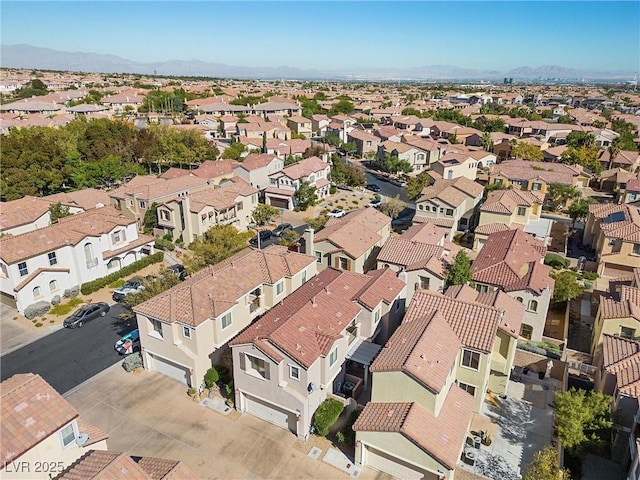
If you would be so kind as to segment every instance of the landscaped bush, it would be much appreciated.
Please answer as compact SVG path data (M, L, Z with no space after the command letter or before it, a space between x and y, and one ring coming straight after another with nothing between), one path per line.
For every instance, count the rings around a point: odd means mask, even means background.
M130 372L134 370L143 366L142 358L139 352L134 353L129 355L125 358L123 363L123 367L125 371Z
M64 290L63 295L64 298L72 298L77 297L80 291L80 289L78 286L74 286L73 288L67 289Z
M347 421L338 433L341 434L343 440L341 442L351 446L355 446L355 437L356 435L352 428L353 425L359 416L362 410L353 410L349 415ZM337 434L337 439L340 444L340 440L340 439Z
M155 240L155 246L157 249L161 249L171 251L173 251L175 248L174 244L170 241L163 238L159 238Z
M549 253L545 255L544 264L551 266L555 269L566 268L570 266L570 261L562 256L553 253Z
M106 276L83 284L81 288L82 294L87 295L93 293L110 284L116 280L134 273L150 265L161 262L163 260L164 256L163 252L158 252L147 256L125 267L118 271Z
M584 271L582 274L582 275L585 280L594 281L600 276L595 272L589 271Z
M83 302L81 299L76 297L71 299L67 302L63 304L58 305L51 309L50 313L59 316L66 315L70 313L75 307Z
M27 319L32 320L36 317L41 316L47 313L52 305L46 301L40 301L30 305L25 308L24 314Z
M326 436L329 432L330 427L335 423L344 409L344 405L336 399L328 398L317 409L314 416L313 425L317 434L321 436Z
M335 194L337 192L337 188L335 186L331 186L329 190L330 195L331 194Z
M517 348L523 350L545 356L549 358L556 359L560 360L560 351L556 348L544 348L549 346L539 343L541 342L530 343L528 342L518 341Z
M207 389L211 389L215 383L219 381L219 375L215 367L210 367L205 374L204 378L204 382L205 386Z
M218 374L219 378L220 381L224 383L228 383L230 379L230 373L229 368L223 365L215 365L214 367Z
M125 282L125 280L121 278L119 279L118 279L108 285L109 288L116 289L122 286Z

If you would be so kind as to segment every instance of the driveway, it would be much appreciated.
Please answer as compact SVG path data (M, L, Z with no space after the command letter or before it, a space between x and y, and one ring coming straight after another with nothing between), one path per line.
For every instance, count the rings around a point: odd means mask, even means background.
M153 372L126 373L119 365L114 365L64 396L79 412L81 417L109 434L108 449L114 451L124 451L131 455L157 457L183 461L197 474L204 479L283 478L299 479L303 478L346 479L348 475L322 461L330 445L322 438L325 446L319 460L307 456L313 445L296 439L292 433L247 414L241 415L235 411L226 416L191 400L186 393L186 387L169 378ZM390 478L366 468L360 475L360 479Z

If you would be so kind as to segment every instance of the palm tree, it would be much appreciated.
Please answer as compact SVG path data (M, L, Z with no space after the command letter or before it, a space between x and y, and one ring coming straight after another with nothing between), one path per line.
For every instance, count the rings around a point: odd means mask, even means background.
M609 156L610 154L609 169L611 169L614 161L616 157L617 157L621 150L619 137L614 139L608 148Z
M484 132L480 140L481 146L485 151L492 152L494 147L494 143L489 132Z

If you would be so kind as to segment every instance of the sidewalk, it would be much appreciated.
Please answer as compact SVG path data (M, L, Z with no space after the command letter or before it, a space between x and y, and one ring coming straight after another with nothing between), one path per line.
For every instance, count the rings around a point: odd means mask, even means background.
M6 354L46 336L64 327L60 324L37 328L27 326L13 318L20 314L16 310L4 305L0 305L0 355Z

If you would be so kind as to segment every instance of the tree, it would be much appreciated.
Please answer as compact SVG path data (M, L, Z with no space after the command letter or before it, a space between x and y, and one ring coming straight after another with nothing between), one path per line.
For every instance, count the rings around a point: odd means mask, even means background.
M584 291L584 287L578 282L576 273L568 270L558 272L554 271L550 272L550 276L555 280L555 285L553 295L553 303L562 303L580 296Z
M571 227L574 227L577 221L584 221L587 217L589 213L589 205L595 201L591 198L585 199L581 198L569 205L568 211L567 211L573 222Z
M570 480L570 476L568 471L560 467L557 449L549 445L545 447L541 450L535 453L531 462L526 468L522 480Z
M199 270L206 266L215 264L231 256L246 247L248 238L251 236L251 232L240 233L233 225L227 225L223 226L215 226L206 231L203 235L189 245L190 252L185 256L185 264L190 272L194 272Z
M265 204L259 203L255 208L252 215L257 225L262 226L272 221L280 213L279 209L273 206Z
M582 389L577 390L573 387L566 392L556 392L553 406L555 419L555 433L563 446L573 454L579 454L583 451L591 451L602 445L608 431L613 425L612 418L611 405L613 398L601 392L595 391L588 392Z
M445 283L445 288L454 285L463 285L467 283L471 280L473 272L472 273L471 262L464 250L460 250L456 256L453 263L448 270Z
M401 159L398 156L385 152L382 160L379 165L381 169L390 173L396 174L399 172L410 173L413 169L411 165L407 160Z
M154 201L145 212L143 223L144 227L143 228L143 233L147 234L151 233L158 224L158 219L157 210L158 204Z
M581 192L577 190L574 186L570 185L563 184L557 183L552 183L549 187L548 195L552 203L553 209L557 210L564 205L565 205L567 201L579 199L581 196Z
M602 168L598 158L598 147L588 147L582 146L580 147L568 147L563 153L560 158L561 162L569 165L578 164L590 170L595 173L599 173Z
M389 216L393 219L397 218L399 214L406 206L404 202L400 199L398 194L395 198L391 198L387 201L382 203L379 207L381 211Z
M362 165L351 163L347 168L347 185L355 187L363 186L366 182L366 178L365 171Z
M534 161L540 161L544 158L542 152L539 147L526 142L517 142L515 146L512 148L511 155L516 158L519 158Z
M310 185L310 183L306 181L302 181L299 187L294 194L295 210L298 211L305 211L308 207L316 205L318 200L316 193L316 188Z
M159 294L180 283L180 279L179 276L169 272L165 269L159 273L159 277L148 279L143 282L145 289L139 292L127 295L123 300L123 304L129 308L133 307Z
M408 197L412 200L418 198L421 193L423 189L431 183L431 179L429 175L425 170L414 177L409 177L407 184L406 190Z
M237 161L241 161L243 153L247 151L247 149L245 145L239 142L235 142L225 149L222 154L222 158L227 159L232 159Z
M56 203L49 206L49 211L51 219L52 224L57 222L59 218L66 217L72 215L68 206L63 206L60 201Z
M610 159L609 167L610 169L614 161L620 152L621 150L621 144L620 137L618 137L613 140L608 148L608 151Z
M485 151L492 152L494 147L494 143L492 138L489 132L484 132L480 140L481 146Z
M595 144L595 137L592 133L577 131L571 131L567 136L567 145L571 147L593 147Z
M312 228L316 232L322 229L325 225L329 218L325 215L320 215L316 217L308 217L304 219L308 226Z
M283 232L280 236L278 240L278 244L289 247L297 242L301 238L301 234L296 231L297 230L292 229L288 229Z

